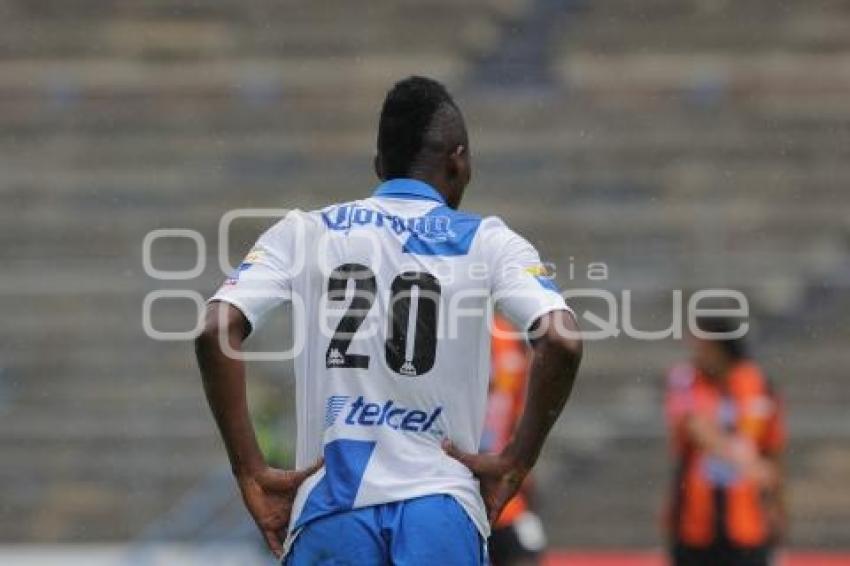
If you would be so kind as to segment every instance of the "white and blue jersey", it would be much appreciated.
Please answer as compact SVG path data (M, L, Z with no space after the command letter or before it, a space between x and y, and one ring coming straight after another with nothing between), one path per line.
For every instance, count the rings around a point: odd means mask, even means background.
M435 189L419 180L397 179L382 183L371 197L311 212L293 211L263 234L238 269L211 299L228 302L242 311L254 329L268 309L284 301L292 302L296 341L297 468L307 466L323 454L326 465L303 484L297 495L290 525L291 535L312 520L353 509L437 494L450 495L461 505L484 538L490 533L478 483L467 468L444 453L440 441L449 437L462 451L477 452L483 425L489 380L491 307L495 304L518 328L527 329L543 313L568 308L551 280L546 278L536 249L495 217L485 218L451 209Z

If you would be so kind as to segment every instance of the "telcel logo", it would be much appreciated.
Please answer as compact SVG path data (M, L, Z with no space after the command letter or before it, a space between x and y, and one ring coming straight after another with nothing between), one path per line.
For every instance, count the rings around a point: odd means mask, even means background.
M344 422L349 425L370 426L380 426L384 425L396 430L401 430L413 432L431 432L439 435L439 431L432 429L434 423L442 411L442 407L438 406L430 413L421 410L404 408L395 405L394 400L388 400L382 405L378 403L369 403L365 401L363 396L359 396L355 401L350 404L350 408Z

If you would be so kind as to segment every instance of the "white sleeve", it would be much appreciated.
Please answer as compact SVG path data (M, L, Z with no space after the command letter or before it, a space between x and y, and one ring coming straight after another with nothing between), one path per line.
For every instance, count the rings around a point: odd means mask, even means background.
M233 305L243 313L251 325L251 333L255 329L263 316L270 310L291 298L292 282L296 272L303 263L305 225L303 216L293 211L261 235L256 243L231 275L227 277L222 285L208 302L221 301Z
M497 307L518 328L526 332L538 318L554 310L570 310L560 292L554 280L554 273L542 263L537 251L528 241L511 230L499 218L487 218L488 228L483 235L486 239L490 260L491 278L491 293Z

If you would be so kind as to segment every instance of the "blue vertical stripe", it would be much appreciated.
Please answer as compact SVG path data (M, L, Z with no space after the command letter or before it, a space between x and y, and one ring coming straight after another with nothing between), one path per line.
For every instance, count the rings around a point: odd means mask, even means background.
M376 444L374 441L364 441L344 439L339 439L324 445L324 457L325 475L314 487L307 499L294 528L299 528L308 522L324 516L352 509L364 474Z

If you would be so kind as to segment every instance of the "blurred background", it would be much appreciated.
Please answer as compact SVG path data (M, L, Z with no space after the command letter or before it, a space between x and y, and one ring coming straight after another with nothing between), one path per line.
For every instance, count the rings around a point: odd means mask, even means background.
M371 193L377 113L392 82L411 74L427 74L446 83L467 115L476 170L464 207L502 216L556 264L562 289L600 286L617 294L632 289L635 327L658 330L669 325L673 291L716 286L742 290L750 300L754 353L786 396L790 442L788 450L791 547L803 552L850 550L850 420L847 416L850 324L850 4L842 0L610 0L440 0L295 2L290 0L0 0L0 311L0 563L37 564L80 556L81 563L190 563L198 557L237 564L266 562L238 496L205 403L190 341L152 341L142 330L143 297L155 289L189 289L208 297L224 277L216 262L218 221L230 209L252 207L314 208ZM662 412L664 375L688 354L682 341L639 342L624 337L588 344L579 384L538 469L539 508L554 550L649 552L662 547L661 511L671 473ZM288 463L294 438L291 366L267 362L250 366L252 398L265 447L281 462ZM188 228L205 235L207 264L199 277L182 281L153 280L142 268L142 239L156 228ZM151 308L151 323L162 331L192 330L197 306L186 298L158 300ZM189 270L199 254L190 238L156 241L151 253L157 269ZM228 246L235 262L273 218L235 222ZM253 342L259 350L286 341L286 312L279 313ZM588 281L588 262L605 262L608 280Z

